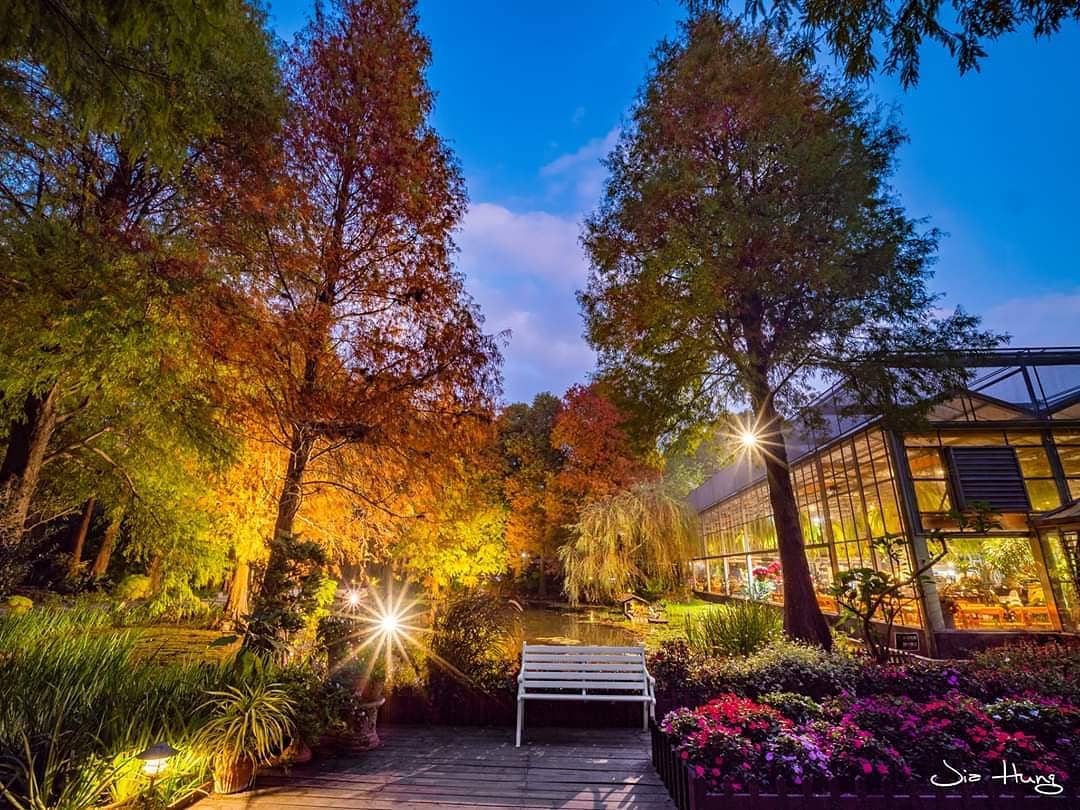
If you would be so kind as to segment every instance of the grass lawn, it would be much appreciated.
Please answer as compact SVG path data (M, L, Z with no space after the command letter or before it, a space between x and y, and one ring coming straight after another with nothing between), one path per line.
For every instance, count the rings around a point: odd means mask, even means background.
M219 630L200 629L180 626L157 625L143 628L134 628L139 635L138 648L141 653L154 656L164 663L199 660L216 661L223 659L237 650L239 646L239 641L232 644L214 647L209 645L226 634Z
M651 624L644 626L639 625L633 627L639 627L645 631L643 640L647 648L654 649L665 641L678 638L685 638L685 624L687 618L699 614L715 604L693 597L689 600L681 602L673 601L666 602L666 612L667 624Z

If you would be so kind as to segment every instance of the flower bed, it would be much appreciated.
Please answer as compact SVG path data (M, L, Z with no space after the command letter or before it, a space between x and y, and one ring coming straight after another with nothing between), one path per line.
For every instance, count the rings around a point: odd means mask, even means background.
M668 711L654 733L654 757L665 781L682 806L709 807L708 797L777 797L782 791L797 794L804 799L848 793L867 796L920 795L916 803L936 801L938 792L961 797L1016 792L1018 802L1076 795L1080 775L1080 710L1076 700L1078 647L1062 645L989 653L970 662L885 667L784 643L739 661L696 661L683 647L670 646L655 656L661 700L688 699L685 706ZM1040 682L1061 694L1038 692ZM708 701L694 699L703 693L712 694Z

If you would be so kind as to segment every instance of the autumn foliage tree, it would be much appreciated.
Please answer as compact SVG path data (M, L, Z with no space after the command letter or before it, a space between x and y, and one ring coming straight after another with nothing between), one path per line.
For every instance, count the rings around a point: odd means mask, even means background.
M614 495L635 482L655 474L638 459L623 428L624 416L598 385L573 385L560 400L547 393L539 394L530 406L519 402L506 408L500 418L500 435L505 463L504 485L510 512L507 524L508 546L513 553L537 556L540 570L540 596L547 595L547 564L559 562L558 550L571 536L571 530L586 503Z
M782 430L784 417L797 414L823 379L847 381L862 398L913 403L964 382L950 347L987 345L994 337L975 331L977 320L960 313L939 320L927 283L938 236L907 217L887 184L902 135L893 123L881 119L852 87L834 85L801 60L787 56L769 33L744 28L707 12L688 21L677 39L662 44L629 126L607 161L611 174L602 205L587 221L585 243L593 263L588 288L581 296L590 342L599 350L605 378L638 404L652 435L675 434L685 425L711 421L728 408L752 407L783 567L785 629L790 635L829 647L830 633L813 593ZM909 351L939 358L939 366L914 373L891 366L889 358Z
M547 392L537 394L531 404L515 403L506 407L499 416L498 433L503 465L503 488L509 511L506 527L508 551L523 561L520 571L530 556L537 558L539 574L539 592L542 597L547 595L547 566L554 559L559 540L562 509L555 482L565 460L562 451L553 444L551 436L557 418L562 408L561 400Z
M463 182L452 154L428 122L434 98L423 77L431 55L427 41L418 31L414 3L407 0L342 0L317 13L288 56L287 78L292 101L281 149L280 186L269 209L264 238L239 286L247 293L248 319L233 350L237 366L254 379L252 411L267 414L266 425L286 452L273 530L277 539L294 535L304 499L329 486L348 492L363 511L389 511L396 489L437 466L466 431L458 429L464 421L489 418L498 386L498 348L481 329L482 319L452 267L453 235L467 204ZM359 453L371 474L349 477L349 452Z

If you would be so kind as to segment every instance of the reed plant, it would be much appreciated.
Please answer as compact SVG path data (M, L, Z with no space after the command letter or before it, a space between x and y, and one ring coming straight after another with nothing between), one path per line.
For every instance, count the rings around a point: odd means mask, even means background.
M139 773L138 754L155 742L166 741L180 751L156 786L165 801L188 793L208 778L210 758L197 744L199 729L211 719L206 696L213 691L269 678L266 665L248 655L215 664L191 663L163 664L137 651L138 632L112 627L108 614L98 611L37 610L0 620L0 802L19 810L77 810L131 798L146 786Z
M748 656L761 649L771 642L781 638L783 634L782 616L776 608L766 603L739 600L726 603L686 617L685 633L688 643L693 650L710 657Z

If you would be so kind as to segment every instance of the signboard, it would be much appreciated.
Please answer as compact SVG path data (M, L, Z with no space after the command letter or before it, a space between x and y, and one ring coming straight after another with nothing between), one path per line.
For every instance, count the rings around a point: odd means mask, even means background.
M918 652L921 648L920 637L917 632L901 632L897 631L895 635L896 648L900 650L907 651Z

